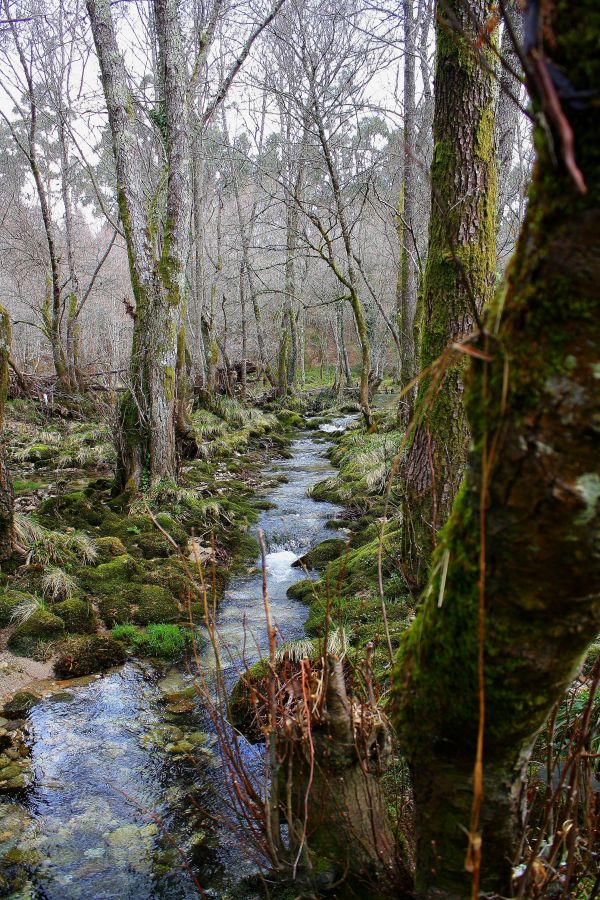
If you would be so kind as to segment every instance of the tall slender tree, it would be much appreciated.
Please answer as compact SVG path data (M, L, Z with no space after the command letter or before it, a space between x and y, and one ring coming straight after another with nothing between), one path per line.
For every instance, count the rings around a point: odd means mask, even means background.
M156 114L164 144L166 179L165 213L157 234L146 209L140 169L135 153L137 125L134 100L118 45L109 0L86 0L100 66L111 131L121 221L127 246L133 292L136 306L129 389L121 406L120 482L131 491L137 491L145 476L150 482L176 473L175 441L178 341L182 324L188 232L191 205L187 86L188 78L176 0L156 0L154 7L160 66L159 79L161 94Z
M435 84L434 149L431 171L432 202L427 260L422 291L420 370L427 370L449 346L460 342L480 320L482 309L492 296L496 269L495 234L496 212L496 160L494 142L495 79L493 54L486 43L479 49L480 35L484 33L493 11L491 0L451 0L438 7ZM469 437L463 402L463 379L468 357L463 355L446 367L440 384L430 376L421 379L416 404L417 425L412 436L405 469L406 491L403 563L411 578L417 583L425 577L432 548L436 545L438 530L446 520L463 474Z

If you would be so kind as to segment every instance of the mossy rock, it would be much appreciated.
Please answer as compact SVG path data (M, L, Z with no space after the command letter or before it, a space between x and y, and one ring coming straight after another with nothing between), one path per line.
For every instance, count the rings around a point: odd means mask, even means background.
M52 612L63 620L67 632L79 634L92 632L96 630L92 608L90 604L78 599L72 598L53 604L52 608Z
M148 516L133 516L126 514L119 515L113 511L107 511L103 518L99 529L101 534L107 536L117 536L129 550L137 547L137 542L140 535L147 533L152 533L156 531L155 525Z
M53 446L40 443L32 444L28 449L28 459L33 462L35 467L38 468L45 465L56 456L58 451L57 446Z
M158 512L155 516L156 521L170 536L178 545L182 546L188 541L188 533L175 519L170 513L162 512Z
M257 743L264 740L264 736L256 724L255 707L252 699L256 699L255 690L261 695L266 694L266 681L269 670L269 661L265 657L255 663L247 669L236 683L230 695L229 708L229 715L232 725L236 728L252 743Z
M343 539L337 538L331 538L320 543L293 563L291 567L307 569L312 569L320 571L324 570L327 564L343 555L346 550L346 543Z
M168 557L175 552L173 546L170 542L161 532L157 530L158 531L143 533L137 536L136 543L143 556L147 559L164 558Z
M99 597L98 606L101 618L107 627L112 627L118 624L130 624L132 616L132 610L126 593L119 590L113 594L106 594Z
M311 579L303 579L291 585L287 590L287 598L298 600L302 602L310 602L315 595L316 590L319 583Z
M103 513L97 502L93 502L84 492L78 491L50 498L41 504L38 512L38 516L43 525L56 529L57 522L83 530L90 526L98 526L102 521Z
M0 595L0 627L4 627L10 624L12 619L12 615L15 609L22 604L28 602L34 602L34 598L31 594L14 590L5 590Z
M186 603L195 597L197 592L193 579L192 571L187 569L182 559L178 557L171 557L166 559L157 559L152 561L152 567L145 566L145 582L158 585L166 589L181 603Z
M125 648L122 643L107 635L94 635L87 637L75 637L66 641L61 645L58 657L54 664L54 670L57 676L66 678L73 677L81 677L99 672L124 663L126 656Z
M63 620L46 609L41 607L34 611L29 618L18 626L9 638L8 645L11 650L20 655L30 655L38 643L52 641L57 639L64 635L65 627Z
M141 569L139 563L129 554L123 554L93 568L87 569L82 573L81 578L86 587L92 591L103 594L112 594L118 590L125 590L131 583L139 579L141 575Z
M4 717L8 719L21 719L26 717L39 700L38 696L26 691L18 691L4 706L2 712Z
M126 555L127 551L120 538L113 536L103 536L95 539L95 543L98 553L98 559L100 563L109 562L116 557Z
M305 418L299 414L288 409L283 409L277 412L277 417L281 424L288 428L304 428L306 424Z
M311 498L316 501L326 502L343 505L345 501L343 489L337 478L331 477L319 482L312 486L309 493Z
M131 621L136 624L143 625L162 623L174 623L180 619L181 615L177 601L169 591L157 585L146 584L133 588L128 592L128 599L132 607L132 614Z

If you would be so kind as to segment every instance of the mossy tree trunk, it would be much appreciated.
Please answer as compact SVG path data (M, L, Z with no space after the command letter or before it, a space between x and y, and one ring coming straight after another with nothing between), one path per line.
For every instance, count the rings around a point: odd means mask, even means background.
M470 334L484 306L492 296L495 275L496 163L494 140L495 80L493 74L494 58L490 49L477 49L478 37L485 29L493 9L492 0L451 0L438 8L436 69L435 74L434 150L431 170L432 200L427 260L422 291L420 369L430 366L448 346ZM469 438L463 403L463 379L468 357L464 355L448 367L442 385L432 392L432 378L421 379L416 405L420 423L412 436L405 472L406 489L404 566L417 584L425 575L437 532L447 518L463 474Z
M191 201L189 165L188 104L186 94L187 75L176 0L155 0L154 7L161 70L158 76L163 90L157 117L165 147L167 176L165 215L156 235L145 207L140 165L136 153L136 119L134 103L116 36L108 0L86 0L99 61L113 143L120 214L128 252L131 281L136 304L130 375L131 383L121 407L122 434L119 473L122 485L132 492L163 477L173 477L176 471L177 367L185 288L185 268Z
M9 380L9 362L12 339L12 331L11 320L8 312L4 307L0 307L0 562L6 559L12 554L15 542L14 523L14 498L10 476L6 463L6 458L3 438L4 416Z
M413 768L418 844L417 886L420 897L455 898L471 896L472 876L464 870L468 830L474 840L472 859L476 866L477 837L481 836L481 890L511 895L511 868L522 823L524 771L536 734L576 673L585 651L600 629L600 262L600 113L596 103L562 102L575 136L575 156L587 184L587 194L579 194L561 158L555 159L560 137L539 127L535 138L538 155L522 232L493 321L494 331L473 336L472 346L490 358L471 361L465 400L474 443L466 478L436 550L424 604L402 644L396 666L393 711L401 745ZM544 37L556 68L572 83L574 96L600 81L600 10L595 0L573 3L544 4ZM477 755L484 765L480 815L472 817Z
M403 95L404 105L403 140L403 172L401 193L398 210L398 233L400 248L400 260L397 289L397 311L401 345L400 364L400 388L406 388L415 377L415 352L413 326L416 307L416 275L414 259L415 245L417 169L416 160L416 107L415 78L416 50L414 13L412 0L403 0L404 34ZM401 399L398 412L400 421L406 428L412 417L414 394L412 390Z

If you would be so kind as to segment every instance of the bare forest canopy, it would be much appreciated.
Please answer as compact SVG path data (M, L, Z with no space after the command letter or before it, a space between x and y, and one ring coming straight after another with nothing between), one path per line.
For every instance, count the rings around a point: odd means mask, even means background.
M355 288L362 303L374 377L393 375L400 369L399 266L403 257L417 281L426 257L430 197L429 170L432 152L433 0L411 4L411 50L414 60L410 122L413 181L409 219L402 213L406 107L404 14L401 5L362 2L288 3L265 25L275 6L268 3L181 3L180 13L189 121L191 206L186 224L185 321L194 380L206 380L212 353L220 366L244 358L276 368L283 331L291 332L300 382L310 368L360 362L360 342L348 297L348 266L354 266ZM0 298L14 320L14 361L22 372L48 374L64 354L66 366L92 378L100 371L119 381L128 368L135 305L118 202L111 134L90 23L83 1L6 3L0 33ZM152 3L112 4L111 9L135 124L128 149L156 244L163 239L161 222L167 199L167 162L159 55ZM499 214L498 273L510 253L525 205L524 188L530 167L529 127L526 118L498 92L498 106L507 118L500 136L507 169ZM345 257L343 222L351 240L351 259Z

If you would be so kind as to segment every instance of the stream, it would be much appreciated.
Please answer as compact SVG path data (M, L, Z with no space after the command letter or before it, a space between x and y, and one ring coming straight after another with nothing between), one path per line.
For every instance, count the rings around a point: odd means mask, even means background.
M11 897L15 900L150 900L184 900L200 895L199 884L207 897L225 898L240 879L256 870L226 821L222 764L209 714L193 692L193 674L181 668L158 670L146 662L130 661L121 668L44 698L30 713L29 728L32 737L35 783L22 804L0 801L0 839L33 869L30 884ZM307 489L334 471L323 453L329 443L326 432L343 428L352 417L345 417L317 432L302 432L291 446L291 459L277 461L264 478L287 477L262 496L275 506L262 512L256 527L264 532L271 613L283 640L302 637L307 608L285 596L289 585L307 575L291 564L316 543L340 533L325 527L339 512L338 506L309 499ZM259 559L251 573L231 578L218 612L218 630L226 681L231 685L238 675L241 646L249 663L267 648ZM212 652L203 650L200 662L209 677L214 664Z

